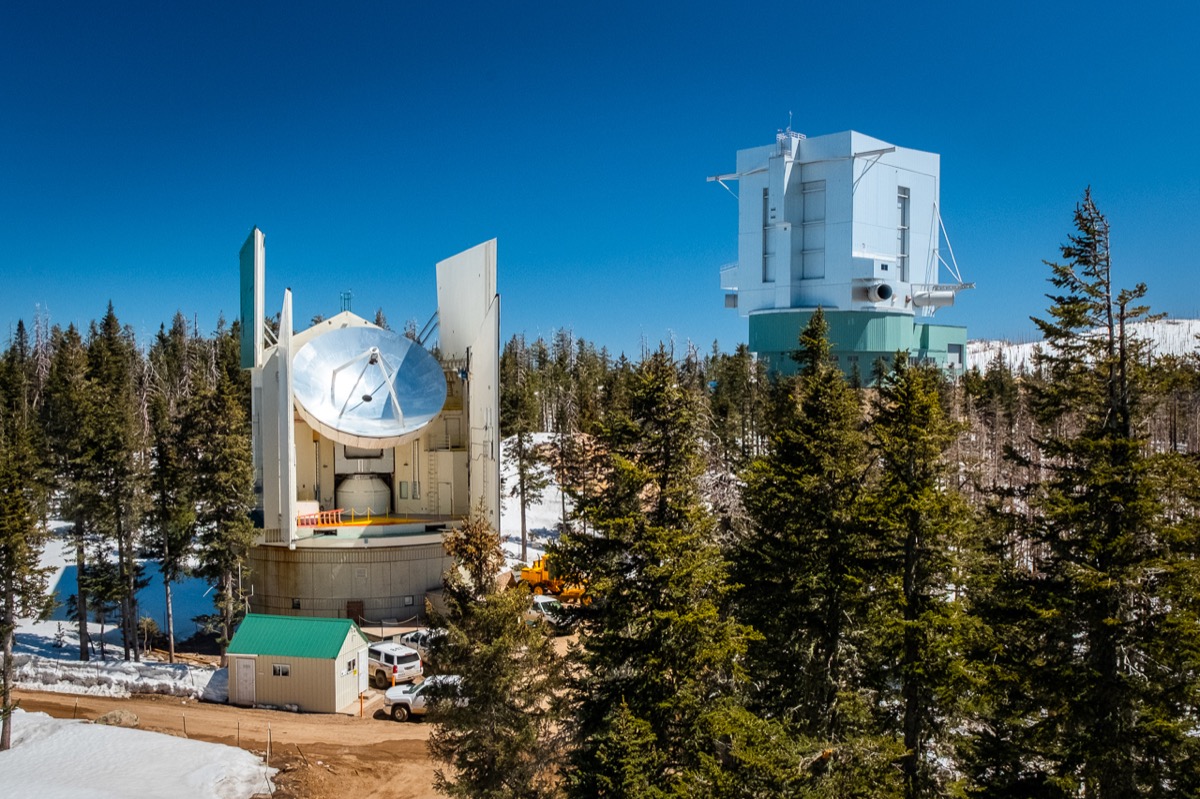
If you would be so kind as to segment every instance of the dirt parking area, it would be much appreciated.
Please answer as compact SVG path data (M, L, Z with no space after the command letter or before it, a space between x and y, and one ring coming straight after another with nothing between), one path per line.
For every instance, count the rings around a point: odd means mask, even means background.
M395 723L382 711L382 695L376 691L369 692L362 716L304 714L258 709L246 709L163 696L140 696L127 699L19 691L13 692L23 710L64 718L94 719L110 711L123 708L138 715L140 729L240 747L265 756L270 738L269 765L281 769L275 779L277 797L305 799L430 799L439 795L433 790L435 762L430 759L426 747L430 727L422 722Z

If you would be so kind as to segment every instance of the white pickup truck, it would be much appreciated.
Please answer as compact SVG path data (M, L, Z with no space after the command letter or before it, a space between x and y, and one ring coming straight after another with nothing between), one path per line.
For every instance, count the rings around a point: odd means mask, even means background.
M424 715L428 710L431 696L437 688L445 687L448 692L455 693L461 678L455 675L435 675L427 678L419 684L398 685L388 689L384 697L384 707L395 721L403 722L414 716Z

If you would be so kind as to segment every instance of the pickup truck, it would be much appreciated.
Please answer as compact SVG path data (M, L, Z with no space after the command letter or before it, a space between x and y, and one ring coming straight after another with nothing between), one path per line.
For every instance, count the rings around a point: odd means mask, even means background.
M454 675L436 675L427 678L418 684L398 685L388 689L384 696L384 707L394 721L403 722L415 716L422 716L428 711L433 691L444 688L450 694L456 693L461 677Z

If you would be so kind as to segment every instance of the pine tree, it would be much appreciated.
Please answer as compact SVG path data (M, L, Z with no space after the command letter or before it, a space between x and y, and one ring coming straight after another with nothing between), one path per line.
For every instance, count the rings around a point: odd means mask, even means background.
M191 472L186 468L187 432L185 423L197 376L193 367L199 344L188 335L186 320L177 313L169 330L161 329L148 355L148 365L151 381L149 408L151 423L151 462L148 485L151 501L148 517L147 547L159 563L165 597L168 661L175 661L175 642L172 585L188 573L188 564L193 552L196 521Z
M576 679L572 682L572 766L565 775L570 796L596 796L619 769L624 785L653 785L668 793L689 783L708 762L704 759L717 748L713 720L739 707L747 629L725 616L726 567L712 539L712 519L700 506L696 480L702 467L699 422L704 399L694 386L686 385L669 355L661 347L631 374L627 407L608 410L603 437L608 452L602 491L577 495L577 508L591 530L567 535L554 553L561 567L586 586L589 603L575 609L581 623ZM619 730L634 729L641 738L654 741L651 757L630 758L628 751L611 745Z
M760 454L764 436L763 423L767 379L764 365L756 360L746 344L739 344L732 355L720 353L715 342L707 368L710 392L709 400L713 417L713 429L720 457L717 461L722 467L734 472L741 472L752 458Z
M871 424L871 445L879 460L879 477L870 499L874 524L880 540L879 552L882 580L874 585L871 601L875 634L870 681L881 700L876 709L882 730L895 733L906 751L901 761L905 799L939 795L956 776L949 767L953 726L960 715L958 703L968 685L963 679L965 654L973 638L964 589L971 558L971 517L951 478L945 457L962 429L947 414L940 391L944 377L932 366L911 366L905 353L899 353L880 383Z
M217 585L214 598L221 624L219 639L224 662L224 648L232 637L233 630L245 609L245 598L242 593L242 574L255 534L249 514L253 506L253 467L248 416L243 374L237 369L236 332L219 329L214 341L215 382L198 389L191 406L186 428L189 432L187 468L193 473L201 565L199 572Z
M840 741L862 732L861 665L856 658L856 637L862 634L866 596L871 587L867 555L873 548L873 537L865 522L862 501L868 475L863 413L856 395L833 362L824 314L818 309L801 335L798 356L802 366L799 378L786 382L787 401L780 405L767 454L755 460L746 473L744 499L751 522L749 532L733 547L734 581L740 585L736 600L739 616L764 636L750 648L757 706L767 715L785 720L794 730L822 741Z
M34 450L35 420L30 387L28 350L19 336L0 360L0 651L0 751L9 750L11 743L11 715L15 706L11 696L14 669L13 648L17 618L24 616L36 616L48 608L47 569L39 567L39 557L46 538L45 529L36 520L39 502L38 463Z
M429 658L460 677L458 683L436 698L430 718L436 726L428 741L431 754L450 768L435 772L438 791L454 797L552 797L558 795L561 738L557 695L562 683L562 663L549 637L540 629L524 624L520 618L531 602L527 588L499 591L494 577L503 560L498 533L489 525L484 514L478 510L446 538L446 548L461 568L450 571L445 580L446 615L435 621L443 626L446 634L435 637Z
M110 302L101 324L91 326L88 345L88 373L94 398L90 404L91 420L87 463L88 509L95 531L115 547L122 589L120 600L122 638L125 658L141 659L136 642L136 594L142 578L140 565L136 558L145 500L144 488L145 468L144 439L136 384L140 361L131 332L122 329Z
M56 326L51 333L52 354L45 389L45 397L40 413L47 443L49 470L57 486L58 515L71 521L77 583L71 615L76 620L79 643L79 659L86 662L90 657L90 644L87 625L88 613L88 595L82 582L87 566L87 546L94 534L90 499L92 491L88 468L91 452L91 434L95 399L87 372L87 352L79 332L72 324L64 331Z
M1195 736L1200 684L1200 608L1197 601L1196 465L1173 452L1157 451L1145 437L1145 417L1153 402L1146 346L1128 333L1130 323L1145 316L1144 285L1117 292L1112 281L1108 223L1088 193L1075 211L1075 231L1061 250L1063 263L1049 263L1053 288L1047 318L1035 319L1047 342L1036 363L1041 379L1030 381L1030 408L1040 428L1032 447L1048 477L1026 488L1030 510L1006 520L1029 545L1015 558L1013 548L994 549L999 575L980 613L993 632L988 713L969 749L974 795L1120 798L1200 795L1200 743Z

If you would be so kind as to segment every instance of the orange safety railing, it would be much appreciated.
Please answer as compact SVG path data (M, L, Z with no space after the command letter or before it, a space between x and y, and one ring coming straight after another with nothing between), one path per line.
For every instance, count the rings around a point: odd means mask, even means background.
M315 527L325 525L332 525L341 524L343 509L330 510L307 514L301 514L297 516L297 525L300 527Z

